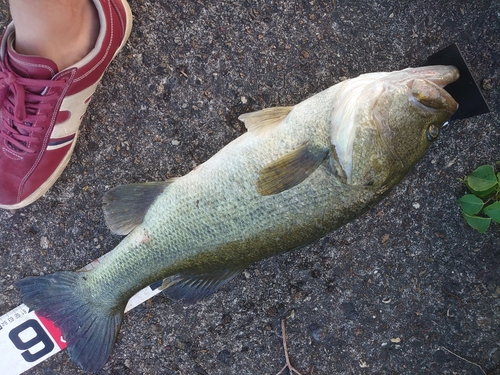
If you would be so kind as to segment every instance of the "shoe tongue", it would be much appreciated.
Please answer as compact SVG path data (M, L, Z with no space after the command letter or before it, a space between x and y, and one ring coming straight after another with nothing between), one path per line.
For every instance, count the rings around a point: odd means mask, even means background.
M13 72L21 77L25 78L47 80L51 80L58 71L57 65L51 60L42 57L25 55L17 53L13 48L12 43L8 43L7 50L6 59L8 62L9 67Z

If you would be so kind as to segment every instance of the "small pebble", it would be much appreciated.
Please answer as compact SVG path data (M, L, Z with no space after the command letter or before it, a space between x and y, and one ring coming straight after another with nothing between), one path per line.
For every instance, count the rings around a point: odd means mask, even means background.
M322 332L322 328L319 324L315 323L312 323L309 327L309 331L310 335L314 341L319 342L321 342L322 341L324 337L324 333Z
M482 84L482 88L485 90L491 90L493 88L492 81L491 79L483 79Z
M43 236L40 239L40 247L44 249L48 249L49 245L49 241L47 237Z
M159 334L163 332L163 330L164 330L162 326L157 324L153 324L152 326L152 330L155 334Z

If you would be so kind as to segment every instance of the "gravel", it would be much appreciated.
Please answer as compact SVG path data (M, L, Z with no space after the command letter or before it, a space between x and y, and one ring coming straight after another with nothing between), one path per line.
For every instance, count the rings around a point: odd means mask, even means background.
M256 263L208 299L188 307L159 295L126 315L115 349L101 374L205 374L216 375L277 374L286 362L282 344L281 320L286 317L287 339L291 362L302 374L486 374L500 374L500 226L494 225L483 235L467 226L455 201L466 191L459 179L482 164L500 160L500 2L491 0L401 1L316 0L308 1L231 1L139 0L130 2L136 20L129 42L107 72L85 117L74 156L60 179L46 195L29 207L15 211L0 211L0 287L0 314L20 304L20 297L12 283L25 276L79 268L115 247L121 239L107 230L101 210L102 195L111 187L124 183L159 180L187 173L245 131L237 116L266 107L292 105L344 79L368 72L394 70L418 65L429 55L454 42L458 44L493 112L488 114L452 122L405 180L378 206L348 225L304 248ZM34 375L83 374L63 351L26 373ZM1 22L6 25L9 19L6 2L2 0Z

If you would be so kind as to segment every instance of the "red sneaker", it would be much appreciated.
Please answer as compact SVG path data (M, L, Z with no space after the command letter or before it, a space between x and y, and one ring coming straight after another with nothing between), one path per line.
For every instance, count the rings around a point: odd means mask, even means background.
M11 209L20 208L32 203L41 196L54 184L65 168L73 152L77 137L80 123L91 98L106 68L128 39L132 25L132 16L127 0L94 0L99 15L100 25L100 32L94 49L80 61L72 66L58 73L56 63L44 58L22 55L15 52L13 48L15 36L13 22L7 27L1 39L0 54L0 208Z

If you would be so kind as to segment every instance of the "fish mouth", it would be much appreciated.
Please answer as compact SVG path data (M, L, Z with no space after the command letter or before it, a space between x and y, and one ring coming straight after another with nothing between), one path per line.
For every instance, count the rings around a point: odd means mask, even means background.
M455 100L443 87L450 83L454 82L458 77L458 75L454 80L453 77L446 77L446 79L434 79L434 80L418 78L412 81L408 84L411 94L410 101L416 106L421 108L429 112L435 113L437 111L445 111L452 114L458 109L458 104Z
M458 79L460 75L459 70L455 66L447 65L437 65L433 66L429 66L418 68L412 69L417 72L419 78L427 80L443 88L449 84L454 82Z
M438 65L410 69L417 77L407 83L411 93L411 102L416 106L431 112L440 111L445 111L453 114L458 108L458 104L454 99L444 88L446 86L456 81L460 77L459 70L454 66Z

